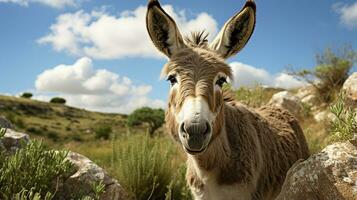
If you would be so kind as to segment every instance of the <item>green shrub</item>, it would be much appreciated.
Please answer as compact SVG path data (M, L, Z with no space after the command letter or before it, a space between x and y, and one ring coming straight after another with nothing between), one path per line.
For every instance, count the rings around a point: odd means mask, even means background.
M176 146L169 139L162 137L149 137L146 135L139 134L132 136L123 136L114 141L113 148L112 171L116 176L126 190L131 194L133 199L144 200L149 199L153 200L172 199L182 200L187 199L192 199L185 180L185 162L178 155Z
M80 142L84 140L83 139L78 133L73 133L75 134L70 135L70 139L74 141Z
M59 140L60 138L58 134L58 133L52 131L48 131L47 133L46 131L46 135L47 137L55 142Z
M289 73L299 79L307 82L313 86L316 90L319 95L321 101L329 103L333 101L337 95L343 84L348 77L350 71L357 59L357 53L350 47L345 47L337 52L333 52L330 48L326 49L322 54L316 54L316 61L317 65L312 69L305 69L298 71L292 70L294 69L289 69Z
M25 130L29 133L31 133L37 135L44 135L44 132L40 129L34 127L30 127Z
M69 174L73 169L72 165L66 158L68 151L63 151L46 150L43 144L37 141L33 141L24 146L24 148L19 150L13 155L6 157L4 156L0 157L0 199L28 199L19 197L34 197L39 197L39 195L45 198L47 196L55 192L55 188L58 180L59 181L63 179L65 174Z
M96 128L95 129L95 138L98 139L102 139L107 140L109 139L112 132L112 128L108 125L100 125Z
M17 127L23 129L21 128L25 128L25 124L22 118L19 117L15 120L15 124Z
M148 107L145 107L137 109L135 111L128 116L127 123L128 127L132 127L144 123L148 123L149 127L149 134L152 136L157 129L161 127L164 123L165 117L165 113L163 109L153 109Z
M352 108L346 106L344 102L344 96L340 94L339 100L333 105L330 108L331 113L333 113L335 117L335 119L331 121L330 128L330 129L332 136L332 140L335 141L344 141L350 139L352 139L353 135L357 133L357 131L356 112L351 109Z
M55 97L51 99L50 102L51 103L61 104L65 104L66 102L67 101L63 98L59 97Z
M23 98L27 98L30 99L33 95L34 94L27 92L25 92L21 94L22 99Z

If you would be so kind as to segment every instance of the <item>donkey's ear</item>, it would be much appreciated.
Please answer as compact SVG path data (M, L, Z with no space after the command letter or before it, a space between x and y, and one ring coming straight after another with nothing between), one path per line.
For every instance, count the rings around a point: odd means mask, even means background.
M256 18L256 6L253 0L248 0L242 10L226 22L226 23L215 39L213 41L209 47L214 50L224 58L227 58L234 55L240 51L246 44L250 38L254 30Z
M148 8L146 18L146 23L147 29L151 39L158 50L159 50L167 56L169 57L173 54L179 49L185 46L181 35L176 24L172 18L162 9L158 1L159 0L150 0L148 4Z

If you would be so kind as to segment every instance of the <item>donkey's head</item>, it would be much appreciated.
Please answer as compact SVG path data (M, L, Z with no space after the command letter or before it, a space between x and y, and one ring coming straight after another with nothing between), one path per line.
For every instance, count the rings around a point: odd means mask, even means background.
M204 151L212 140L219 134L224 121L223 116L223 106L224 102L223 98L222 87L226 81L227 77L231 78L231 69L223 60L238 53L245 45L249 39L254 29L255 23L255 2L248 0L242 10L231 18L224 26L214 41L210 44L207 43L206 35L203 32L192 34L191 38L187 38L184 40L175 22L161 7L157 0L149 0L146 22L148 32L155 46L169 58L169 62L164 66L162 73L171 84L169 101L166 116L166 120L170 132L176 139L180 141L187 153L196 154Z

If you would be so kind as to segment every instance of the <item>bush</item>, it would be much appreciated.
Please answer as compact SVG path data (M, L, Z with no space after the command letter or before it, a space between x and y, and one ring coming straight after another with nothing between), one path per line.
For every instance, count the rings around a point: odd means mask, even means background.
M128 126L131 127L142 124L143 123L148 123L149 125L149 134L152 136L156 130L162 126L165 121L165 113L163 109L153 109L148 107L144 107L136 110L131 114L128 116L127 123Z
M103 139L107 140L109 139L112 132L112 128L110 126L106 125L99 125L95 130L95 138L98 139Z
M55 142L59 140L60 138L58 134L58 133L52 131L48 131L47 133L46 131L46 136L50 139Z
M133 199L150 199L154 200L171 199L192 199L185 180L185 163L183 157L178 156L177 148L168 138L160 137L149 137L146 135L139 134L132 136L122 137L115 141L113 145L113 149L112 170L125 189L131 194Z
M344 96L340 95L338 102L330 107L330 111L334 114L335 118L335 119L331 121L330 127L333 141L343 141L347 140L352 139L353 135L357 133L357 131L356 112L352 109L346 106L344 102Z
M27 98L29 99L34 96L33 95L32 93L31 93L25 92L21 94L22 99L23 98Z
M312 69L305 69L297 71L290 69L290 74L301 80L305 81L312 85L315 88L321 99L321 101L329 103L329 102L333 101L336 95L339 91L348 77L350 71L357 59L357 53L350 47L346 47L337 52L333 52L330 48L326 49L324 53L316 55L316 61L317 65Z
M51 103L61 104L65 104L66 102L67 101L63 98L59 97L55 97L51 99L50 102Z
M45 197L55 193L57 181L59 181L63 178L65 178L64 175L69 173L73 170L73 166L66 158L68 151L57 151L51 150L47 151L42 143L37 141L34 141L27 144L24 148L19 150L13 155L8 157L0 156L0 199L41 199L39 198L34 198L34 195ZM27 198L19 198L21 197L29 197Z

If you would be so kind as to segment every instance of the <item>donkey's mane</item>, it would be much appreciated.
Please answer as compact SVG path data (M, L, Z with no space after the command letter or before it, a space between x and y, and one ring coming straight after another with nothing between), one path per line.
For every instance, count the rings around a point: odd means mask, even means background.
M187 45L194 47L203 47L201 48L207 47L208 43L208 39L207 39L209 34L204 30L200 31L195 31L190 33L190 35L186 36L184 39Z

